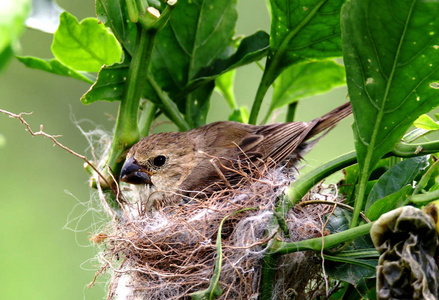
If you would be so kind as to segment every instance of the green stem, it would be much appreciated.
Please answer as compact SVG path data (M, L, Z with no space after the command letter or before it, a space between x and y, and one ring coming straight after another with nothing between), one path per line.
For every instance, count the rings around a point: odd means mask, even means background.
M434 141L430 142L415 144L408 144L404 142L401 142L395 146L394 150L390 153L393 155L400 157L409 158L407 157L423 156L421 155L431 154L439 152L439 141Z
M289 104L288 107L286 119L286 122L293 122L295 118L295 114L297 109L298 103L298 101L296 101L294 102Z
M379 253L374 249L361 249L359 250L346 250L342 252L338 252L336 255L332 255L340 258L375 258L379 257Z
M249 124L251 124L255 125L257 121L257 119L263 99L270 86L272 82L271 77L273 77L272 73L274 69L272 68L267 68L263 75L257 91L251 111L249 120Z
M161 14L159 19L155 22L152 24L151 29L156 29L154 30L159 31L166 25L170 18L172 12L175 6L173 6L167 5Z
M373 223L368 223L341 232L329 235L324 237L320 237L296 242L292 242L286 243L275 239L273 244L268 251L268 253L273 254L277 254L282 255L306 250L321 251L323 247L323 249L328 249L347 241L350 241L358 237L365 235L369 233Z
M141 137L149 136L150 132L152 123L154 121L156 112L158 107L154 104L150 102L149 102L145 105L145 109L141 116L139 121L140 129L140 133Z
M337 158L313 170L301 177L290 185L285 202L286 208L283 208L283 211L287 211L299 202L313 186L328 176L336 172L357 162L356 152L352 151Z
M320 0L310 11L306 17L294 28L289 32L285 38L281 43L278 48L273 51L267 58L266 67L256 94L254 102L252 108L249 121L250 124L256 124L261 105L264 97L270 86L276 78L282 71L288 65L283 64L283 59L285 54L288 50L289 45L291 40L312 20L318 12L321 7L328 0Z
M424 193L426 194L418 194L410 196L404 203L405 205L411 202L416 204L419 205L426 204L434 200L435 200L439 199L439 190L435 190L435 191Z
M126 4L129 18L132 23L137 23L138 21L139 13L137 9L136 1L134 0L125 0Z
M140 15L144 14L145 10L148 6L148 3L149 2L145 1L145 6L142 2L142 0L135 0L137 7L137 9Z
M152 52L154 47L156 32L155 30L148 30L142 29L140 33L140 40L136 52L131 62L128 73L126 86L123 97L120 104L115 130L111 152L107 163L117 178L120 171L124 153L130 147L139 140L139 131L137 123L138 110L142 91L142 86L146 79Z
M160 100L162 106L161 108L167 117L178 127L180 131L186 131L190 129L190 127L184 119L180 113L175 103L171 100L167 94L163 93L160 87L156 82L151 74L148 74L148 80Z
M261 277L261 282L260 291L261 295L260 300L271 300L273 296L273 290L275 275L277 267L277 263L279 255L274 254L264 255L263 261Z

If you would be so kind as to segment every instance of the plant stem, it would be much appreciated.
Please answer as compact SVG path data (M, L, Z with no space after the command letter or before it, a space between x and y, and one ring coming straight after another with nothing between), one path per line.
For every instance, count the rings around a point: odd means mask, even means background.
M288 107L286 119L286 122L293 122L295 118L295 115L298 104L298 101L296 101L294 102L289 104Z
M137 23L138 21L139 14L135 0L125 0L126 4L130 21L133 23Z
M394 150L390 153L393 155L400 157L409 158L407 157L423 156L421 155L431 154L439 152L439 141L431 141L433 142L429 142L417 144L408 144L404 142L401 142L395 146Z
M190 127L181 115L175 103L171 100L167 94L163 93L160 87L156 82L151 74L148 74L148 80L151 85L159 98L162 105L161 109L163 109L163 113L178 127L180 131L185 131L190 129Z
M283 208L283 211L287 211L299 202L312 187L319 182L328 176L340 170L357 162L356 152L352 151L337 158L313 170L301 177L290 185L285 202L284 202L287 207Z
M280 255L303 251L307 250L320 251L323 249L328 249L347 241L350 241L358 237L365 235L369 233L371 228L374 223L373 222L362 225L337 233L329 235L324 237L320 237L296 242L292 242L286 243L281 241L275 240L273 244L268 251L271 254L276 254Z
M265 70L257 91L250 114L249 123L255 125L257 121L257 119L263 99L270 86L272 82L271 77L271 73L273 73L269 71L273 69L271 68L266 68L266 70Z
M439 190L435 190L435 191L424 193L426 194L418 194L410 196L404 203L406 205L411 202L416 204L419 205L427 204L428 203L439 198Z
M144 110L141 116L139 121L140 131L140 136L143 137L148 136L150 133L152 122L154 121L156 112L158 107L154 104L150 102L148 102L145 106Z
M252 108L249 121L250 124L256 124L261 105L264 97L270 86L282 71L282 70L292 64L286 64L282 61L286 52L288 51L288 47L290 42L316 15L321 7L327 0L321 0L316 4L305 18L294 28L290 31L278 47L277 49L273 49L267 58L266 67L256 94Z
M139 131L137 123L138 110L142 91L142 86L146 79L150 61L155 42L156 30L150 30L142 29L140 32L140 38L135 55L134 55L129 68L125 90L120 105L114 133L112 147L107 163L117 179L122 165L124 153L130 147L139 140Z
M280 255L274 254L269 254L264 256L263 261L261 279L260 294L261 292L261 300L271 300L273 295L273 288L276 270L277 268L277 262Z

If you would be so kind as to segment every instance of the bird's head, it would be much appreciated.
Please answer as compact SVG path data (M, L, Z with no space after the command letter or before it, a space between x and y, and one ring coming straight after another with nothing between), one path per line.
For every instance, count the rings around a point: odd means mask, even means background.
M132 184L145 184L154 186L157 190L168 191L174 191L179 188L181 183L193 169L194 157L193 159L194 151L193 144L187 140L184 133L173 133L169 132L152 135L144 138L132 147L128 153L120 175L120 180Z

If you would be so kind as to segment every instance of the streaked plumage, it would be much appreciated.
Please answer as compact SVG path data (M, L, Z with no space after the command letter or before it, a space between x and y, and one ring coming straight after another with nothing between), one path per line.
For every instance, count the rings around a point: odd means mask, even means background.
M148 184L160 191L194 195L193 191L202 191L208 194L220 189L225 185L237 183L240 179L239 174L229 169L237 166L237 162L245 164L250 162L258 166L263 164L270 168L281 164L288 160L293 164L301 157L301 152L314 144L309 140L318 134L332 128L340 121L351 114L351 104L347 103L325 115L310 122L278 123L258 126L226 121L212 123L186 132L171 132L155 134L144 138L132 147L127 155L127 159L121 171L121 180L132 184Z

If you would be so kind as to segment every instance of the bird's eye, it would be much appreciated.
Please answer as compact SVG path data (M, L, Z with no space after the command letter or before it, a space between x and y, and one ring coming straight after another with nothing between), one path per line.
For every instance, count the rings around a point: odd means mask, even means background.
M158 155L160 156L156 156L153 160L153 162L154 166L159 167L163 166L164 165L166 161L166 157L162 155Z

